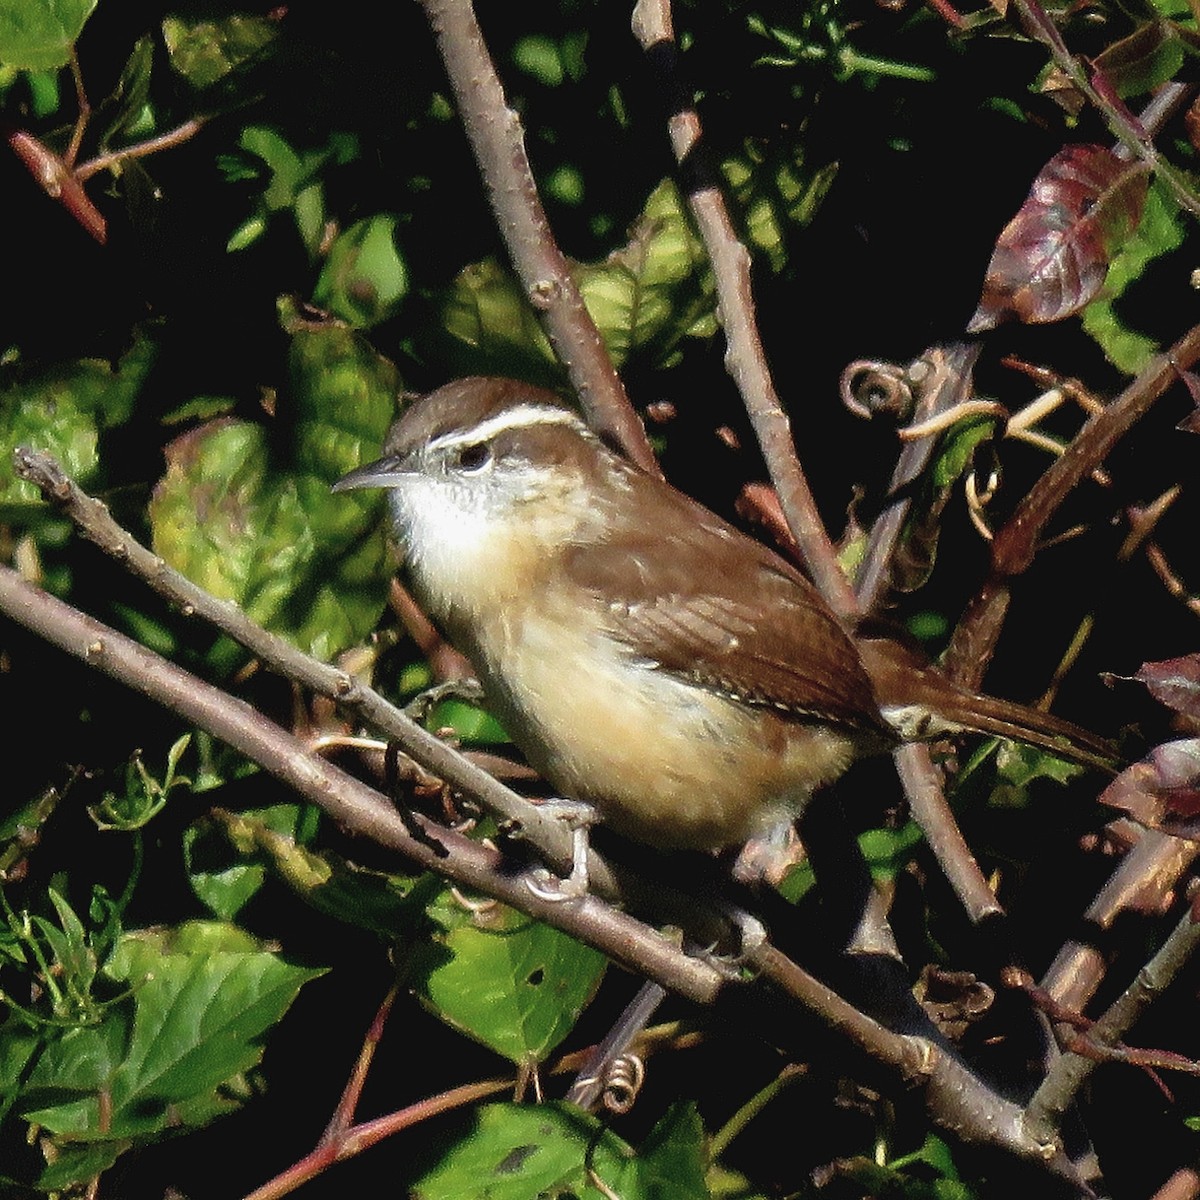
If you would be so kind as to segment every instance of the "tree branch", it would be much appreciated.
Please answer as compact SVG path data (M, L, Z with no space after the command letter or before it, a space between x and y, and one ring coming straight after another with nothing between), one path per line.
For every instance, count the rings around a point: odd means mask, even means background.
M1200 853L1200 843L1171 836L1158 830L1144 829L1135 847L1129 850L1083 915L1083 920L1101 934L1111 930L1118 917L1126 911L1159 912L1165 900ZM1042 978L1041 986L1064 1008L1082 1013L1106 974L1106 956L1100 948L1078 940L1071 940L1063 946Z
M557 869L570 870L572 859L571 835L561 822L502 784L345 671L312 658L247 618L237 607L211 595L166 564L114 521L104 504L83 492L49 455L21 447L13 457L16 475L33 483L72 520L82 534L189 616L201 618L225 633L280 674L358 714L364 722L396 742L421 766L473 797L501 819L518 825L524 835ZM592 889L609 898L620 896L620 886L607 866L594 852L588 860Z
M712 1003L724 984L716 968L677 949L653 929L590 895L572 903L545 901L526 885L526 872L514 872L499 853L414 813L403 818L384 796L308 750L303 743L247 705L21 579L15 571L0 566L0 612L90 666L139 691L243 753L351 831L398 852L424 869L432 870L460 886L479 891L585 941L622 964L701 1004ZM421 837L409 833L408 820L420 826ZM448 853L443 857L433 848L438 842Z
M1200 324L1189 330L1167 353L1158 355L1115 400L1090 418L1063 452L1036 481L993 540L991 574L966 609L954 633L944 663L951 677L969 686L978 686L982 667L990 660L1011 596L1011 580L1030 567L1048 522L1077 484L1097 469L1120 441L1174 382L1200 358Z
M1087 1038L1103 1048L1115 1045L1174 978L1200 945L1200 922L1193 906L1190 905L1162 947L1139 972L1135 980L1088 1031ZM1095 1057L1069 1050L1057 1059L1028 1105L1025 1121L1026 1127L1035 1138L1044 1137L1047 1131L1055 1128L1098 1063Z
M796 453L789 420L775 390L754 315L749 253L736 234L715 173L703 159L699 115L684 98L676 77L675 44L669 0L638 0L633 11L633 33L650 59L657 67L673 103L667 127L676 158L684 171L687 200L713 267L717 291L717 312L727 340L725 364L742 395L783 510L810 576L828 603L843 617L858 612L855 596L823 524Z
M510 108L469 0L419 0L436 38L464 126L511 260L560 360L564 364L591 426L613 438L641 468L659 475L658 463L571 274L570 266L553 238L530 166L518 115Z

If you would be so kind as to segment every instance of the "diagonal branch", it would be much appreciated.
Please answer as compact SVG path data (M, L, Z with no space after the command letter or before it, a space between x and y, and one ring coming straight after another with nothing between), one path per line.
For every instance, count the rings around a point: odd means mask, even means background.
M216 626L280 674L358 714L364 722L398 743L414 760L447 783L470 794L501 819L518 825L524 835L557 868L569 870L572 859L571 836L562 824L460 754L347 672L312 658L247 618L240 610L197 586L144 546L114 520L103 503L83 492L49 455L21 448L13 458L16 475L35 484L47 499L59 506L87 538L189 616L195 616ZM610 898L621 891L609 868L593 853L588 862L593 889Z
M1091 417L1059 458L1039 477L993 540L991 574L968 606L955 631L944 664L951 677L970 686L978 686L981 666L990 660L1011 596L1011 580L1030 567L1046 527L1071 491L1104 462L1111 451L1179 377L1200 359L1200 324L1186 332L1169 351L1156 357L1117 398Z
M1200 925L1195 908L1190 904L1177 925L1159 951L1142 967L1134 981L1089 1030L1088 1039L1101 1047L1110 1047L1116 1044L1174 978L1200 946ZM1026 1127L1036 1139L1055 1127L1097 1065L1098 1058L1069 1050L1055 1062L1028 1105L1025 1120Z
M547 901L526 886L525 873L513 871L499 853L414 813L403 818L384 796L308 750L304 743L244 703L21 579L16 571L0 566L0 612L90 666L139 691L233 747L318 806L341 825L466 888L479 891L587 942L622 964L701 1004L711 1003L723 986L723 976L712 966L677 949L653 929L590 895L572 903ZM411 834L407 821L417 823L421 836ZM439 843L447 852L444 856L434 847Z
M676 48L669 0L638 0L633 12L633 33L657 69L673 102L668 128L675 157L689 178L685 180L688 203L713 267L717 291L717 312L727 340L726 367L740 391L789 526L813 581L834 610L844 617L857 614L855 595L824 527L795 451L789 419L778 398L756 323L751 281L749 252L737 236L714 171L703 160L699 115L684 99L676 77Z
M559 358L566 368L590 424L616 441L640 467L659 475L658 463L573 278L568 261L557 246L544 211L528 159L519 117L508 103L469 0L420 0L435 36L456 100L458 109L511 260Z

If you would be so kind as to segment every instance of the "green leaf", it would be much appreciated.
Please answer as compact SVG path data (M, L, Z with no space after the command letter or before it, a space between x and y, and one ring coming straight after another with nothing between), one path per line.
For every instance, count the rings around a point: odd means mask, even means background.
M276 129L252 125L243 130L238 144L245 154L221 156L218 162L228 181L259 179L264 182L257 211L245 220L230 237L227 248L231 252L247 248L260 238L273 214L290 211L307 252L314 257L318 254L325 224L324 187L321 176L326 167L344 164L359 156L358 138L346 133L331 133L323 146L305 151L296 150Z
M949 1147L943 1140L933 1134L928 1134L922 1146L914 1153L896 1158L888 1165L895 1170L903 1170L915 1164L923 1164L929 1166L943 1178L956 1181L960 1178Z
M219 823L207 817L188 826L183 835L184 861L191 887L203 904L217 917L231 922L261 888L266 879L267 868L259 862L234 859L230 853L229 843ZM298 806L286 806L294 810Z
M0 61L13 67L41 71L64 66L69 60L73 47L96 4L96 0L0 0Z
M314 291L313 302L357 328L368 328L395 315L408 291L407 269L396 245L397 218L387 214L380 214L357 222L335 239Z
M255 620L325 660L361 640L375 625L385 603L389 567L379 496L371 493L331 494L330 484L366 457L377 454L393 410L397 384L395 369L340 323L290 321L289 388L279 415L281 451L273 455L266 427L223 418L185 434L167 447L168 471L155 490L150 509L154 548L169 562L212 593L236 602Z
M858 838L860 849L874 879L884 881L892 880L912 858L924 837L915 822L909 821L897 830L878 828L865 830ZM781 895L791 903L798 903L816 883L815 874L806 859L788 872L778 889Z
M98 1144L66 1145L59 1150L54 1161L48 1165L38 1178L38 1187L50 1193L58 1192L73 1184L86 1182L95 1178L114 1164L121 1153L130 1148L130 1143L117 1141Z
M913 821L908 821L898 829L877 828L866 830L858 839L874 880L891 881L911 860L916 850L923 842L923 834L919 826Z
M105 148L114 138L126 139L152 135L154 129L153 110L150 99L150 89L153 66L154 42L148 35L137 40L126 63L116 87L97 115L98 120L107 117L100 143Z
M40 493L32 484L15 479L11 457L17 446L27 446L53 455L68 473L83 482L96 469L99 430L125 423L156 356L156 346L141 334L116 365L104 360L84 359L57 367L0 392L0 504L41 504Z
M392 942L424 917L406 899L415 884L412 877L361 868L334 853L306 848L299 840L302 809L291 804L237 814L219 810L192 826L187 835L189 873L198 895L216 911L237 911L258 889L269 869L315 908L351 925L367 929ZM231 852L241 858L230 866Z
M31 1072L25 1089L31 1099L41 1090L61 1097L43 1108L20 1104L23 1118L60 1137L83 1141L109 1142L154 1136L181 1124L201 1124L237 1104L224 1089L261 1060L261 1036L283 1016L303 984L324 972L290 965L232 926L211 922L190 922L174 930L149 930L125 934L104 970L107 976L132 988L131 998L108 1009L101 1026L75 1030L47 1049ZM108 1103L102 1106L96 1092L102 1090ZM79 1098L60 1099L75 1091Z
M1116 311L1115 302L1140 278L1149 262L1181 246L1184 236L1177 207L1162 184L1152 181L1139 227L1126 240L1110 264L1101 296L1089 304L1081 314L1082 326L1099 344L1110 361L1120 369L1132 375L1140 371L1160 348L1153 339L1127 326Z
M473 913L448 890L442 890L427 911L437 931L430 943L418 950L412 968L418 996L441 1019L518 1064L542 1061L568 1033L597 988L606 965L602 955L560 932L499 904L488 904Z
M1061 786L1083 773L1083 767L1039 748L1008 740L1000 740L996 759L998 782L990 800L993 805L1013 806L1027 804L1029 787L1037 779L1047 779Z
M1105 78L1118 95L1126 98L1146 92L1172 79L1182 67L1187 51L1175 25L1167 20L1157 19L1143 23L1127 36L1109 45L1091 61L1091 69L1097 76Z
M693 232L676 186L668 180L655 187L629 234L628 241L600 262L574 265L573 273L584 302L618 368L636 354L658 364L674 361L680 342L687 337L711 337L716 331L714 286L703 248ZM454 366L464 371L510 375L553 386L562 380L554 355L529 302L514 276L492 259L464 268L446 295L441 316L447 332L470 352L459 354Z
M615 364L620 367L636 352L644 352L655 361L667 361L680 340L687 336L711 336L716 327L713 316L715 292L703 247L692 231L675 183L666 180L655 188L629 234L629 242L600 263L580 266L575 273L581 294Z
M589 1197L599 1194L587 1175L589 1165L610 1191L625 1200L707 1200L709 1194L704 1181L702 1130L692 1105L677 1105L657 1125L637 1152L610 1130L601 1131L598 1120L566 1105L550 1104L534 1107L498 1103L480 1108L473 1128L412 1189L414 1200L527 1200L531 1197Z
M504 728L495 717L484 709L457 699L448 699L435 705L430 713L426 724L429 729L434 730L448 727L453 730L456 737L464 742L480 745L496 745L509 743L510 739Z
M163 35L172 67L193 86L199 89L209 87L256 54L277 36L279 23L264 17L235 13L218 20L189 21L179 16L168 16L162 23Z
M781 271L787 262L787 240L793 228L803 227L811 222L834 181L838 168L834 162L814 170L805 163L801 145L790 147L787 156L765 157L756 145L747 141L743 155L722 162L722 170L742 216L747 239L751 246L763 254L773 271Z
M351 329L337 321L309 322L281 305L281 321L291 340L288 355L288 394L293 418L294 462L298 473L309 475L327 487L369 458L377 457L396 410L396 399L401 387L396 367ZM325 515L341 514L351 525L333 524L347 533L352 526L355 536L376 523L379 511L378 497L362 492L350 492L344 498L357 500L353 507L327 505ZM358 512L363 523L354 526L350 514Z
M496 260L490 258L463 268L442 299L441 324L457 345L451 368L457 371L498 374L522 378L534 383L554 385L561 377L553 351L527 299L514 276Z
M537 79L546 86L553 87L561 84L565 76L563 63L557 43L550 37L543 35L528 35L518 40L513 49L513 61L521 70Z

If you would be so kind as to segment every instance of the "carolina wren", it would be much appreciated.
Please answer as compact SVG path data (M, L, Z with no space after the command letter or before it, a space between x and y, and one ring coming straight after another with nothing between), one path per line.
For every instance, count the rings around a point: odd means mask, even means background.
M813 790L841 775L856 757L887 750L906 738L961 727L1015 737L1089 763L1106 759L1102 742L1049 714L962 690L888 641L855 639L796 568L674 488L644 473L611 450L549 392L503 378L469 378L450 383L413 404L391 430L384 458L349 473L335 488L386 487L417 600L473 664L491 704L532 765L565 796L594 805L605 823L629 837L658 846L710 849L735 845L799 813Z

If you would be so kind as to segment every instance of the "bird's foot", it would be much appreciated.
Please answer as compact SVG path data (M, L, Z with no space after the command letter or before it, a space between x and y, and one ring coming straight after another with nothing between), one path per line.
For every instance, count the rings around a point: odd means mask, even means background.
M718 901L717 906L736 931L737 945L732 951L716 944L701 949L693 949L692 953L703 959L726 978L735 982L744 981L754 955L768 940L767 931L761 920L746 910L737 906Z
M597 820L597 812L591 804L563 798L552 798L544 801L538 806L567 825L572 834L572 867L569 875L564 878L555 875L545 867L534 868L525 879L526 886L534 895L545 901L556 902L578 899L587 894L589 882L588 869L589 829Z
M482 686L476 678L463 678L449 680L426 689L414 697L403 709L404 714L417 723L423 723L437 704L446 699L457 699L472 704L478 704L485 698Z

